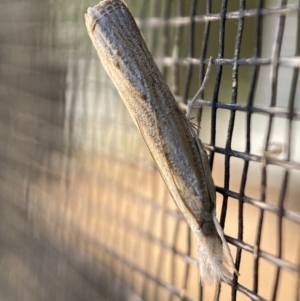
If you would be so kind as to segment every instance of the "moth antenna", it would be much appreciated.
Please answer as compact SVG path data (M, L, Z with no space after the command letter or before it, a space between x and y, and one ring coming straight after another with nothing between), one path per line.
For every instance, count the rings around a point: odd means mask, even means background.
M226 258L229 258L229 262L231 266L236 274L236 275L240 275L239 274L235 266L233 258L231 253L227 242L225 238L223 230L216 217L215 212L213 214L213 221L218 234L222 241L224 248L225 246L226 254Z

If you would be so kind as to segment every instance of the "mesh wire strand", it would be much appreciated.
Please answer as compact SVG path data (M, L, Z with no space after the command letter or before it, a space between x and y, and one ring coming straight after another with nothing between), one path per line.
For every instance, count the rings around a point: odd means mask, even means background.
M148 46L180 105L184 106L202 83L209 57L213 55L213 67L208 86L198 100L194 118L199 134L207 150L217 186L218 217L233 251L235 264L241 275L234 275L232 286L222 284L210 287L201 286L198 277L195 239L185 221L174 205L162 180L125 108L104 72L88 38L82 17L87 8L96 4L91 1L70 2L66 1L16 1L1 2L0 53L1 158L0 177L0 300L275 300L300 300L299 286L300 270L300 215L299 192L300 164L299 153L300 91L300 2L279 1L271 5L260 0L249 3L245 1L220 2L171 0L126 1L144 35ZM279 137L278 120L284 124L284 143L276 143L273 152L274 138ZM262 150L254 152L255 135L263 137L259 144ZM283 51L288 33L292 52ZM255 128L258 116L265 118L261 129ZM243 127L242 138L235 133L238 127ZM286 80L281 74L282 70L289 72ZM256 183L253 190L249 190L249 183ZM226 138L219 139L221 129ZM285 91L283 100L281 90L284 85Z

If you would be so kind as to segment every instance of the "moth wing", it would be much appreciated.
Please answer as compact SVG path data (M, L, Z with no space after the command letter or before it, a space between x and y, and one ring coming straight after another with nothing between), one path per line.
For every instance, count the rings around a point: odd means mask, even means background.
M165 164L165 168L170 176L167 177L164 170L163 171L161 167L158 163L157 165L161 175L169 190L176 204L181 211L187 219L189 224L193 230L197 230L199 226L196 218L191 209L186 202L182 194L183 187L180 187L180 181L176 181L176 176L174 173L166 156ZM156 159L151 148L148 145L146 135L143 130L143 126L140 125L139 121L135 118L135 122L144 140L147 145L151 155L156 163ZM164 142L159 139L160 149L165 155L167 152L164 147ZM157 125L156 129L158 133L157 137L161 137L159 133L160 133L159 127ZM152 112L152 117L157 119L155 112ZM158 125L158 122L154 123Z
M207 184L206 187L207 187L210 200L214 206L215 208L216 204L216 198L215 187L211 172L211 169L209 163L207 154L202 143L200 139L196 133L190 121L186 118L184 114L183 115L182 113L184 122L186 122L191 133L194 139L196 147L198 151L199 155L199 161L201 165L202 170L209 171L204 173L205 179Z

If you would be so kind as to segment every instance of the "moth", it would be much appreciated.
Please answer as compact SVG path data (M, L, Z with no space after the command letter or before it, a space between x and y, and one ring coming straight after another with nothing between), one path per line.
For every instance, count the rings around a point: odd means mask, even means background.
M216 197L214 184L206 153L190 122L178 107L174 98L163 77L155 63L135 22L125 3L121 0L104 0L92 8L88 8L85 18L87 30L100 59L104 67L117 89L141 134L167 186L172 197L193 231L197 235L200 278L203 283L223 281L230 284L232 275L227 268L229 264L235 270L232 257L221 227L216 218Z

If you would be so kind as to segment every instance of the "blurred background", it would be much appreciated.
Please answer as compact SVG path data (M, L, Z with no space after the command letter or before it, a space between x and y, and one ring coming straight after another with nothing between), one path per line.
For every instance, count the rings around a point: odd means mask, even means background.
M207 148L217 191L217 216L223 227L240 275L234 277L233 285L203 286L199 283L196 240L171 198L142 139L117 92L102 67L86 31L83 15L88 7L96 5L97 1L43 0L0 0L0 7L0 297L0 301L73 300L300 300L299 284L300 268L300 106L300 3L295 0L212 1L188 0L126 0L144 36L147 44L176 99L182 107L197 91L202 81L208 57L212 56L214 60L208 83L193 115L193 122L199 126L199 136Z

